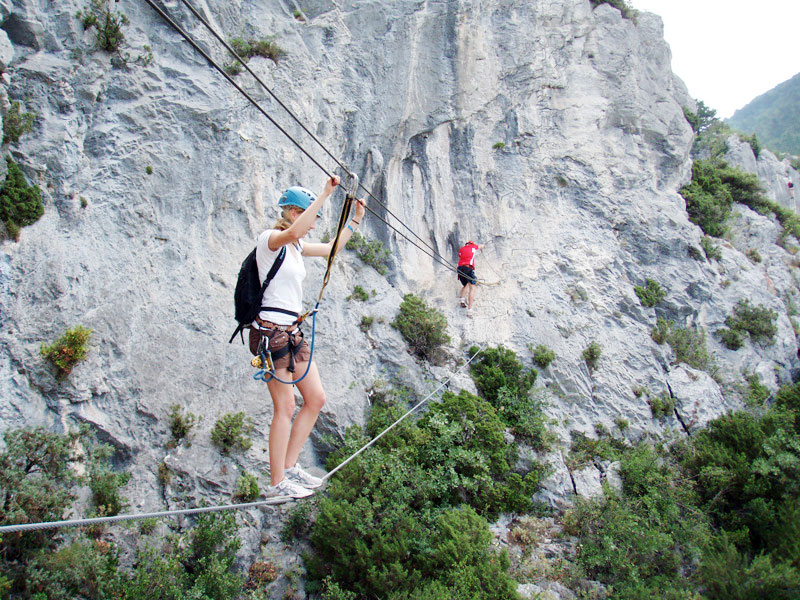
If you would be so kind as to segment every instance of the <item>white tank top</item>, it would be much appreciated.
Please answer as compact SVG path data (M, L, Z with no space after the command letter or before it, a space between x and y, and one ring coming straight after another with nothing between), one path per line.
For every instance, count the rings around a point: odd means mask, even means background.
M290 244L286 246L286 253L282 264L264 293L262 300L262 307L274 307L298 313L302 313L302 282L306 274L302 256L302 245L299 240L296 244ZM269 229L260 234L257 243L256 255L260 280L263 282L279 253L281 248L275 251L270 250L268 244L270 235L279 230ZM294 322L296 317L275 311L261 311L258 317L279 325L290 325ZM254 321L253 326L259 327Z

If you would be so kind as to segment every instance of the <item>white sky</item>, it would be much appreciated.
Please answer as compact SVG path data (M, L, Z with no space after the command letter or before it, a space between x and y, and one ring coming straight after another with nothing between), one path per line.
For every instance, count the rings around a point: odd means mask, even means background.
M686 84L691 95L717 111L717 117L727 118L756 97L800 72L800 0L627 0L628 6L660 15L664 22L665 38L672 51L672 69Z

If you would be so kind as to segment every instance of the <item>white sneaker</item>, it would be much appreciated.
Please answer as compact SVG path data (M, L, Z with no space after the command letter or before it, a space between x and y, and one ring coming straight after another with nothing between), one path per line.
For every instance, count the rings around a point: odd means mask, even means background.
M310 474L301 468L299 464L295 464L294 466L285 470L286 477L294 483L298 484L303 487L309 489L314 489L319 487L323 484L323 480Z
M467 317L472 318L473 316L473 309L469 308L468 308L466 312Z
M310 489L306 488L286 478L285 478L275 486L267 486L264 494L266 498L275 498L284 497L288 499L293 498L301 498L309 496L315 493Z
M460 298L460 303L461 307L466 307L468 306L467 299L463 297Z

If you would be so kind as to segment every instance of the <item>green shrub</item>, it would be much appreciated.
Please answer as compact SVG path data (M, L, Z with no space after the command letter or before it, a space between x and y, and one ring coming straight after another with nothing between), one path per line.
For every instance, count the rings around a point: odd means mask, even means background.
M153 173L153 169L151 165L147 165L145 169L146 173L149 175L151 175Z
M732 542L729 535L723 534L712 542L712 547L704 557L701 568L702 580L705 590L705 596L713 600L760 600L768 598L778 600L796 598L797 591L800 587L800 571L789 563L777 560L767 554L760 554L753 556L749 553L738 550Z
M711 237L707 236L703 236L700 243L703 249L708 260L714 259L718 261L722 260L722 255L720 250L718 246L713 242Z
M578 470L590 464L602 461L612 461L619 460L628 447L625 442L596 427L597 438L590 438L584 432L570 431L571 440L570 451L566 458L566 464L572 470Z
M663 318L657 318L656 326L651 331L651 337L658 345L664 344L667 340L674 326L674 323Z
M703 328L676 328L673 322L660 318L651 333L652 339L659 344L668 343L674 352L676 362L683 362L694 368L707 371L713 367L712 360L707 350L705 334Z
M40 350L42 356L51 361L57 369L57 378L62 379L69 375L76 364L85 359L88 349L88 344L92 331L80 325L67 330L60 338L50 345L42 344Z
M234 494L234 498L243 502L251 502L257 500L260 492L257 477L251 473L245 472L237 479L236 488Z
M369 299L369 295L360 285L355 285L352 294L345 299L349 300L354 299L363 302L367 301Z
M776 320L778 316L776 312L761 305L755 307L751 305L748 299L742 298L734 308L734 314L727 317L724 323L732 330L749 334L752 341L767 345L774 345L777 332Z
M220 449L221 453L226 455L233 451L246 451L253 445L250 436L254 429L253 421L243 412L225 414L216 421L211 433L211 441Z
M235 62L229 64L224 67L224 71L231 76L235 76L242 73L244 70L242 63L238 61L233 61Z
M80 486L89 481L95 502L106 499L96 495L105 493L109 489L98 484L110 469L108 462L111 450L107 445L92 445L86 429L61 435L39 427L5 431L3 435L5 448L0 453L0 525L62 520L71 510ZM114 553L105 553L105 557L92 553L92 544L84 543L79 535L71 536L75 544L59 550L58 545L64 539L48 529L6 535L0 539L0 570L8 579L6 584L11 597L27 597L33 581L49 598L71 600L85 589L84 585L95 585L97 589L110 593L114 583L103 580L110 568L117 564ZM78 475L74 465L81 447L89 449L81 458L89 478Z
M757 135L754 133L750 135L739 134L740 140L750 145L753 152L756 158L758 158L760 154L762 147L760 143L757 138Z
M126 485L130 478L130 472L115 472L110 465L110 460L113 454L113 450L111 446L104 444L98 444L91 447L89 451L90 456L88 470L87 468L89 487L92 493L93 514L97 516L111 516L119 514L127 505L126 499L120 496L119 490Z
M294 18L299 21L304 21L306 20L304 16L300 10L295 10L293 13Z
M371 327L374 321L374 316L368 316L364 315L360 322L359 327L361 331L366 333Z
M3 130L4 132L3 143L17 143L21 136L32 131L36 116L34 113L26 112L22 114L19 101L13 101L8 111L3 117Z
M447 334L447 319L440 311L430 307L420 298L412 294L406 294L399 308L399 312L391 325L398 330L409 345L412 352L420 357L436 362L439 360L443 350L443 346L450 342L450 338Z
M788 537L792 531L800 534L800 524L796 519L799 509L797 491L800 487L800 446L795 425L796 413L790 409L785 411L769 410L759 416L740 411L720 417L692 436L690 448L682 457L683 466L696 483L702 506L711 518L716 527L730 533L737 548L756 554L760 552L779 552L782 556L790 547Z
M182 407L178 404L173 404L170 409L169 418L169 426L171 434L171 439L167 444L168 449L174 448L178 446L182 440L186 440L187 447L191 445L191 431L194 426L202 420L202 417L189 412L184 413Z
M123 599L136 600L143 598L174 600L194 598L205 600L228 600L241 597L245 577L234 569L234 563L240 544L234 512L222 513L207 513L199 515L193 528L172 540L166 547L163 540L154 545L149 545L137 552L134 571L125 579Z
M287 54L274 40L274 35L263 39L252 39L246 40L242 38L234 38L230 40L230 44L238 56L246 61L255 56L259 56L270 59L277 64L279 59Z
M685 200L690 221L701 227L705 234L717 237L722 236L725 231L725 223L730 215L733 199L729 190L723 183L719 176L717 163L695 160L692 167L692 181L678 191Z
M690 487L683 484L681 474L674 462L644 444L622 454L620 470L622 488L619 493L607 488L601 498L591 499L578 498L573 509L564 516L565 532L579 537L575 560L582 576L599 581L614 592L610 597L622 599L649 598L679 599L693 597L694 587L692 578L709 534L707 519L694 507L695 497Z
M303 538L307 538L311 531L313 525L312 504L309 502L305 502L292 507L285 520L280 533L281 540L288 544L294 539Z
M747 394L745 398L745 404L748 406L763 406L770 395L769 388L762 384L758 375L754 373L745 377L748 384Z
M590 370L594 370L602 354L602 348L596 341L592 341L583 351L582 356Z
M496 149L501 149L505 148L506 144L503 142L498 142L494 144L493 144L492 148L498 150Z
M354 251L363 262L372 267L382 275L386 274L389 263L390 253L379 240L367 241L365 237L358 232L354 232L345 246L346 249Z
M674 412L676 403L675 399L667 394L664 394L662 397L656 396L648 398L648 403L650 407L653 418L666 417L672 416Z
M537 373L534 369L526 369L513 351L502 346L495 348L487 348L479 352L478 346L474 346L469 349L469 355L473 356L477 354L470 365L470 372L480 395L497 408L500 393L504 388L525 399L536 381Z
M541 344L533 348L529 346L529 348L533 355L533 362L538 366L543 369L547 368L551 362L555 359L555 353L546 346Z
M739 350L744 344L744 332L737 329L721 328L716 331L716 335L720 338L721 342L730 350Z
M129 23L127 16L112 8L111 0L90 0L89 4L84 10L77 13L76 17L82 21L84 29L97 28L96 46L107 52L112 53L119 51L125 41L125 37L122 28Z
M626 418L618 417L614 419L615 426L622 432L626 431L630 425L629 421Z
M659 304L666 296L666 291L663 290L658 282L652 279L646 278L646 286L635 286L634 290L639 298L642 305L646 307L653 307Z
M35 223L42 215L44 211L40 196L40 189L36 186L28 186L22 171L9 155L6 159L8 170L5 182L0 190L0 219L6 226L11 236L18 240L19 228Z
M504 438L504 426L491 404L462 390L458 396L448 392L416 421L406 420L343 469L330 483L326 495L319 498L319 510L310 538L314 553L307 560L310 578L306 590L312 593L327 576L340 587L338 591L356 593L357 597L508 599L516 598L515 585L507 573L508 559L494 550L484 515L492 517L500 512L530 510L532 494L545 471L541 466L523 476L513 471L508 460L514 449ZM349 429L343 446L329 457L327 467L333 468L367 438L406 411L393 397L376 398L365 430Z

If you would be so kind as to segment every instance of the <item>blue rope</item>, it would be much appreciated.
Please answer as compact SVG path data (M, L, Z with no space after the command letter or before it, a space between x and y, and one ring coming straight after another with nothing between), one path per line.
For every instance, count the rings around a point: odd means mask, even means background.
M315 336L315 331L316 317L318 309L319 300L312 312L312 335L310 349L310 353L306 369L304 373L299 379L292 381L283 380L276 376L273 363L272 371L262 367L253 377L256 381L260 380L266 383L274 379L281 383L289 385L295 385L304 379L308 373L313 359ZM261 353L262 365L266 367L267 363L265 354Z

